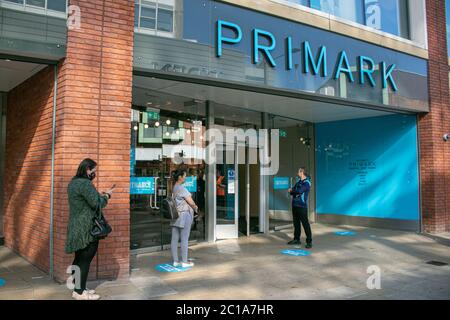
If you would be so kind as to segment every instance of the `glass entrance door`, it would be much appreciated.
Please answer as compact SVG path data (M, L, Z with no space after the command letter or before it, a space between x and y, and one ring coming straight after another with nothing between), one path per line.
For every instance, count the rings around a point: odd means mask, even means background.
M216 140L216 196L216 213L216 239L223 239L236 238L240 235L247 236L253 232L259 232L260 204L260 167L258 161L258 130L261 126L261 113L229 106L215 105L214 110L215 117L214 122L214 129L220 131L223 139Z
M238 194L239 186L239 172L238 159L235 145L230 145L222 144L216 146L216 232L216 239L232 239L238 237L239 206L238 205L239 198Z
M238 183L239 213L239 234L242 235L249 236L254 233L258 233L261 231L260 224L260 218L261 212L260 207L261 179L260 164L258 158L257 160L258 148L254 145L245 144L245 159L241 162L239 162L238 175L239 185Z

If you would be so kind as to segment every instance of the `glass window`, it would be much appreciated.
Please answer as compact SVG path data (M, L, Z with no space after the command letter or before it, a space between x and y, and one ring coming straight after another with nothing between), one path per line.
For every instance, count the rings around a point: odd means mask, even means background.
M173 6L159 4L158 2L154 2L142 0L135 0L135 27L139 28L155 30L167 32L173 32L174 12Z
M313 125L309 123L297 120L270 115L268 124L271 130L278 130L279 147L278 154L283 156L279 156L279 169L276 174L269 177L269 228L272 230L279 226L284 226L288 224L292 221L292 215L290 214L292 198L287 193L288 189L293 187L297 181L297 174L299 166L304 166L309 174L314 175L314 132ZM309 207L314 209L314 196L315 176L311 177L313 185L309 198Z
M134 26L137 27L139 26L139 3L138 0L135 4L135 11Z
M171 9L167 9L159 7L158 12L158 30L163 31L169 32L173 32L173 12Z
M47 0L47 9L61 12L66 12L66 0Z
M142 6L141 8L141 12L140 25L142 28L155 29L156 25L156 7Z
M366 25L375 29L403 37L408 37L408 9L406 0L365 0L365 11Z
M409 25L408 0L285 0L285 1L309 7L332 15L344 19L361 24L364 24L375 29L406 38L409 38Z
M289 2L305 6L309 7L310 5L310 0L286 0Z
M204 102L196 102L189 98L185 98L154 90L150 80L139 77L134 80L143 84L143 88L134 86L133 93L133 104L131 118L130 185L130 198L131 220L130 240L131 249L135 249L147 247L160 247L171 243L171 221L165 217L160 210L163 199L172 194L174 183L171 178L173 170L181 168L186 170L187 174L184 185L191 194L192 198L199 207L199 217L195 219L194 223L191 229L190 240L204 241L205 237L206 179L205 175L206 167L203 154L207 144L202 138L206 130L206 108ZM150 89L152 93L151 98L146 94Z
M29 6L33 6L38 7L45 8L45 0L26 0L26 4Z
M357 22L363 24L364 22L363 8L361 0L311 0L310 2L311 8L319 10L350 21Z
M151 18L155 19L156 17L156 9L153 5L152 7L142 6L141 11L141 17Z
M7 2L15 3L19 4L23 4L24 2L24 0L4 0Z
M49 10L61 12L66 12L67 2L67 0L13 0L3 0L6 2L12 3L29 6L30 7L36 7Z

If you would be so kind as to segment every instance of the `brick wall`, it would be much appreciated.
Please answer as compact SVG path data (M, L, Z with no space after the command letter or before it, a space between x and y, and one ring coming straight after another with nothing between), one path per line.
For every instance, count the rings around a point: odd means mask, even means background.
M449 75L448 56L446 42L446 34L445 1L426 1L427 9L428 36L429 48L429 75L430 113L419 117L420 160L422 199L422 213L425 232L436 233L450 230L450 143L445 143L442 138L444 133L450 132L449 82Z
M108 189L113 183L117 185L113 196L105 211L105 215L114 229L112 235L101 242L98 254L91 266L90 278L115 278L129 275L130 218L129 212L130 116L131 118L134 0L74 0L70 3L81 8L81 30L68 30L67 56L58 64L58 84L56 126L54 224L54 270L56 280L63 281L67 278L66 269L72 263L73 255L65 254L64 250L69 212L67 197L67 187L79 164L85 157L91 157L99 163L95 185L100 191ZM8 173L5 178L5 218L5 244L45 271L49 271L51 154L54 74L53 67L48 67L14 89L8 95L7 144L5 169Z
M112 226L114 232L105 240L101 241L98 254L91 266L91 278L115 278L129 275L130 218L129 211L130 122L131 113L134 12L134 0L72 0L69 4L79 6L81 10L81 29L68 31L67 55L60 65L60 81L58 97L57 118L55 202L55 278L62 281L67 277L65 270L71 264L73 256L64 253L68 212L66 188L80 161L86 157L90 157L99 163L97 178L94 182L99 191L106 190L113 184L117 185L115 192L105 211L105 215Z
M51 163L51 149L54 77L53 67L47 67L8 93L7 100L7 120L6 145L4 203L4 227L5 245L12 249L43 270L49 269L50 191Z

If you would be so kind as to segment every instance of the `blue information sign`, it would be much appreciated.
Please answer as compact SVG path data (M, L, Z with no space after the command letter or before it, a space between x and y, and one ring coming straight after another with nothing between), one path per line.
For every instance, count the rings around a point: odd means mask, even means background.
M281 250L281 253L286 255L300 257L304 256L308 256L312 253L310 252L305 250L293 249L287 249L285 250Z
M197 192L197 176L188 176L190 177L186 177L184 184L184 185L186 188L190 193L194 193Z
M155 271L156 270L160 272L167 272L171 273L180 272L184 272L190 270L191 268L174 267L172 264L160 264L155 267Z
M290 185L290 181L289 177L274 177L274 190L285 190L289 189Z
M130 194L135 195L150 195L155 194L155 178L153 177L131 177L130 182Z

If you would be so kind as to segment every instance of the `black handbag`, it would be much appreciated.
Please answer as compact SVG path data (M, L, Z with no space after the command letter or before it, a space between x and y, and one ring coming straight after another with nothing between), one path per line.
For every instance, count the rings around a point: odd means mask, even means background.
M99 205L96 210L97 216L93 218L93 227L90 233L94 238L99 239L103 239L107 237L112 231L112 228L104 217L100 209Z

